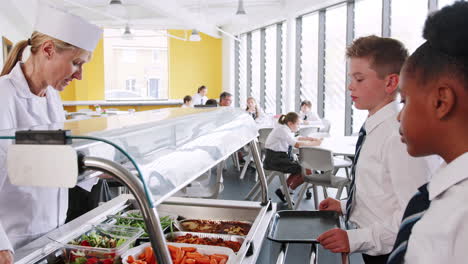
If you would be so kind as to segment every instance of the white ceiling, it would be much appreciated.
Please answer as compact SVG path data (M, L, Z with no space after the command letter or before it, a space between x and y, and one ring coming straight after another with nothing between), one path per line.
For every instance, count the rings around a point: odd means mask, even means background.
M122 28L128 23L133 29L195 29L214 37L221 37L218 27L228 32L237 34L247 29L257 28L266 24L273 23L295 15L323 7L343 0L244 0L244 7L248 16L241 20L235 14L237 10L238 0L122 0L126 15L114 13L109 9L109 0L3 0L9 2L20 11L24 19L33 24L34 11L38 1L43 1L61 7L100 26L108 28Z

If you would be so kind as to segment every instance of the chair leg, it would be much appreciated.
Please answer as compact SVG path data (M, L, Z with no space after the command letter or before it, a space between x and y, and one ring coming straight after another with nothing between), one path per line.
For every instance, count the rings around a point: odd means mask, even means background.
M314 202L315 208L317 211L319 207L318 204L319 206L318 199L317 186L315 185L313 185L313 190Z
M287 202L290 209L294 209L294 207L293 203L292 198L289 192L287 183L286 178L286 174L278 174L284 190L284 194Z
M345 185L340 185L337 191L337 195L336 193L335 199L338 199L338 201L341 197L343 189Z
M250 157L249 155L245 161L244 167L243 168L240 174L240 179L243 179L244 178L250 162L251 162Z
M295 205L294 208L296 210L298 209L300 204L302 200L303 198L304 200L304 194L306 191L309 185L309 183L305 182L304 182L302 187L301 188L299 193L298 200L297 200Z
M236 152L231 155L231 156L233 160L234 165L239 172L240 170L240 164L237 152Z
M347 178L348 179L350 179L350 176L348 167L346 167L345 170Z
M262 187L258 186L252 200L254 201L258 201L260 198L261 192L261 188ZM270 185L274 178L275 174L273 171L267 178L267 187L270 186ZM260 185L260 182L259 183Z
M322 186L324 197L325 199L328 198L328 194L327 189L325 186Z

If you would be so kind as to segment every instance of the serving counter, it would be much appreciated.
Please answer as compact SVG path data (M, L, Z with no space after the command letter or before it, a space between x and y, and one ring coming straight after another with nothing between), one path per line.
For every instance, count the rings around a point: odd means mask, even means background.
M180 219L200 219L214 221L221 220L249 222L251 226L244 238L238 252L232 255L229 263L256 263L260 253L271 218L276 212L276 204L271 203L267 195L267 185L257 145L257 127L252 118L240 109L228 108L193 109L179 108L147 111L114 116L75 121L30 128L26 141L20 141L18 136L11 146L25 144L36 147L26 148L29 156L41 156L39 144L50 146L50 138L44 139L44 135L35 135L36 129L44 132L60 130L68 130L72 133L66 136L66 144L78 153L76 163L79 173L77 183L105 174L126 185L132 194L121 195L76 219L33 241L15 252L15 263L60 263L63 254L62 246L86 232L88 226L109 223L111 215L120 215L134 209L139 209L146 225L150 244L156 256L157 264L172 264L171 256L160 223L159 212L168 212ZM245 145L249 145L257 168L262 189L260 202L171 197L211 169L220 164ZM37 178L49 176L40 172L44 165L33 174L29 173L20 176L38 182ZM24 169L21 154L18 160L8 165L20 171ZM17 131L1 131L0 136L14 136ZM74 179L72 175L65 173L60 177ZM2 140L1 147L5 147L6 140ZM56 164L51 163L47 165L53 169ZM65 187L59 186L48 183L50 187ZM15 176L9 175L13 183ZM70 168L70 173L77 168Z

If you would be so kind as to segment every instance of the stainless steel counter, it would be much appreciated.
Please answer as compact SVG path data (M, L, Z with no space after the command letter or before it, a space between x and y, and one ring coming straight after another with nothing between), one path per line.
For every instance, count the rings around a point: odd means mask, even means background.
M236 256L234 263L240 263L245 264L256 263L258 257L260 253L269 222L276 210L276 204L270 204L271 206L263 206L258 202L220 200L185 198L179 198L176 197L168 199L163 203L158 206L157 210L173 213L185 218L196 218L203 219L251 221L253 224L250 231ZM16 251L16 263L22 264L31 263L55 263L56 256L60 254L59 247L54 241L65 243L85 232L84 228L88 224L96 224L101 223L107 219L106 216L120 212L129 209L135 208L135 202L132 195L121 195L71 222L66 224L20 249Z

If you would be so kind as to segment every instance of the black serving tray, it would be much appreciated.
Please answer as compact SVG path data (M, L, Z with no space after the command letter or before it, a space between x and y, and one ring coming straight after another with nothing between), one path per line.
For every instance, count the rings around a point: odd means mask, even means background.
M268 239L278 242L285 243L317 243L317 237L326 231L335 228L341 228L341 220L339 215L337 212L327 211L303 211L285 210L283 211L278 211L274 216L271 222L267 236Z

